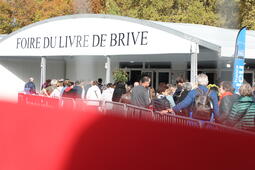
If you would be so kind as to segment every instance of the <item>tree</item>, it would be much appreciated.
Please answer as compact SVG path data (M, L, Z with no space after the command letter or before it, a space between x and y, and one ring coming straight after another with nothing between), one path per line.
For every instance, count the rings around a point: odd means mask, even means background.
M240 22L241 18L240 13L240 0L218 0L217 11L219 13L220 25L221 27L230 28L240 28Z
M12 32L13 28L14 29L16 23L16 19L15 21L11 16L12 16L12 11L11 6L7 3L3 1L0 1L0 33L8 33Z
M60 16L73 13L73 9L72 2L71 0L7 0L9 1L4 0L0 0L0 33L9 33L32 23L56 16Z
M58 16L60 16L72 14L74 13L73 5L72 2L74 1L70 0L37 0L37 4L38 6L35 12L34 19L33 17L33 22L35 22L50 18Z
M73 0L73 4L74 12L77 13L92 13L97 14L102 12L103 10L104 12L105 5L105 1L107 0Z
M124 1L120 0L107 0L106 3L106 7L104 12L107 14L112 14L117 15L126 16L143 19L157 20L160 21L166 21L168 20L169 12L170 11L173 4L173 0L128 0Z
M255 30L255 1L253 0L242 0L241 3L240 7L241 23L241 27L246 26L247 26L248 29L252 29Z
M255 0L124 0L48 0L0 0L0 33L10 33L29 24L49 18L53 17L77 13L98 13L109 14L132 17L142 19L169 22L176 22L200 24L230 28L241 28L242 26L246 26L250 29L255 29Z
M105 13L126 16L144 19L161 21L174 22L178 22L191 23L212 25L219 26L219 15L216 14L216 0L139 0L128 0L124 1L120 0L106 0L106 8Z
M216 11L217 7L216 0L189 0L191 1L183 0L175 0L172 12L170 16L170 21L173 22L191 23L208 25L219 26L219 16Z

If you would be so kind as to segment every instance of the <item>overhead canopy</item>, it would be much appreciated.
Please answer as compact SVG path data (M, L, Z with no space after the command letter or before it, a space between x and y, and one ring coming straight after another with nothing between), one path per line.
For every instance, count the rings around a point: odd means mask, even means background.
M233 57L235 49L235 44L237 35L239 30L228 29L210 26L203 25L189 24L177 23L173 23L157 22L153 21L153 22L169 28L177 30L185 35L196 37L192 40L197 40L199 44L204 45L206 47L219 52L219 56L226 57ZM255 31L247 31L246 40L245 58L255 58Z
M157 54L180 53L190 53L199 48L196 48L197 44L190 40L177 34L171 29L152 22L124 17L108 15L95 15L75 15L60 17L58 17L32 24L9 35L0 40L0 56L63 56L86 55L119 55L142 54Z

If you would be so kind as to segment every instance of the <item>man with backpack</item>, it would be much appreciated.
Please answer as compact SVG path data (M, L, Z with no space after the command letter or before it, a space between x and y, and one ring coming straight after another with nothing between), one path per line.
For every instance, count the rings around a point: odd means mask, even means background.
M198 83L198 87L197 88L190 91L183 101L177 104L176 106L172 108L173 111L177 113L186 108L191 108L192 112L192 118L201 120L210 121L212 117L212 112L214 115L214 119L218 117L219 113L218 100L216 92L207 88L208 82L208 78L206 74L199 74L197 78Z

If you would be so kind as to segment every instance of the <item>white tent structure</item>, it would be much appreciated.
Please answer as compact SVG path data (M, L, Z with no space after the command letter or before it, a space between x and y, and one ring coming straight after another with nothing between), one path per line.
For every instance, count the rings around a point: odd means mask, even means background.
M204 66L214 71L214 80L225 75L224 70L229 68L222 68L221 63L231 63L235 48L235 40L238 30L232 30L200 25L167 23L135 19L133 18L109 15L104 15L90 14L88 15L75 15L58 17L32 24L17 31L11 34L0 37L0 63L2 68L0 76L8 85L2 85L0 89L0 97L13 99L17 98L17 92L23 90L25 81L30 77L35 77L37 86L39 91L40 84L49 78L68 78L74 80L78 79L85 80L94 80L100 77L105 77L106 82L112 81L111 72L118 68L123 68L127 70L130 76L138 71L150 74L153 78L152 84L157 85L162 78L172 84L177 76L190 77L191 82L195 82L200 63ZM255 31L248 31L247 38L246 58L252 59L255 52ZM163 65L169 63L169 67L163 67ZM209 67L213 64L213 68ZM159 69L163 71L155 70Z

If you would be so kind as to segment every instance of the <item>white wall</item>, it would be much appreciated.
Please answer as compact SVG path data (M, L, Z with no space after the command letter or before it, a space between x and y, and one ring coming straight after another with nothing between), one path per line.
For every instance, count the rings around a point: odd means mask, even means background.
M65 57L66 65L66 78L73 80L83 80L87 81L96 80L101 77L105 83L106 71L105 67L106 59L104 56L71 56L69 57ZM119 62L127 62L131 61L144 62L149 62L172 61L172 70L186 70L187 64L190 60L190 54L160 54L158 55L126 55L110 56L111 60L111 74L115 70L119 68ZM218 60L217 54L212 51L202 47L198 56L198 60L203 61ZM111 82L113 82L112 75L111 76Z
M106 71L105 67L106 59L104 56L73 56L71 57L66 57L66 78L73 80L82 80L86 81L97 80L98 78L102 78L104 83L106 75Z
M18 92L20 92L24 90L24 86L27 81L28 81L29 77L34 77L37 90L38 92L40 88L39 86L40 82L40 58L26 57L1 57L0 60L0 77L2 81L1 80L0 87L0 99L3 100L13 101L17 101L17 96ZM59 79L64 77L65 68L63 59L49 59L48 57L47 62L47 79L55 78Z

